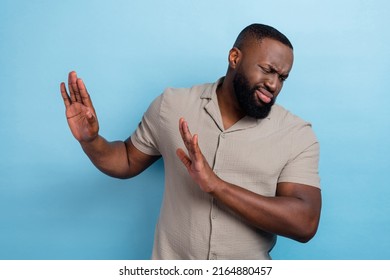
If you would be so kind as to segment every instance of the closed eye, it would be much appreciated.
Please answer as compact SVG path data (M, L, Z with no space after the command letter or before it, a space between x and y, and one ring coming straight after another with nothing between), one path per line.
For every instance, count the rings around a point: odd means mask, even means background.
M277 74L280 81L283 82L287 80L288 76L289 75L285 75L279 74L277 70L271 67L265 67L261 65L258 65L264 74Z
M262 71L266 74L270 74L274 73L273 69L269 68L259 65L258 65Z
M288 76L289 75L279 75L279 78L281 82L283 82L287 80Z

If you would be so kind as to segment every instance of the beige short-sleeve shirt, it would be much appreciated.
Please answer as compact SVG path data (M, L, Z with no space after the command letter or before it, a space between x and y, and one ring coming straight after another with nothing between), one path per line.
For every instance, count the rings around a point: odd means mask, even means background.
M131 139L136 148L149 155L163 155L165 171L165 190L159 219L156 229L152 259L270 259L269 253L276 241L276 236L249 225L241 218L211 196L203 192L192 180L181 162L175 154L178 147L185 149L178 128L179 118L184 117L188 123L191 133L198 134L200 147L206 159L216 174L224 180L265 196L275 196L277 182L295 182L320 188L318 171L319 145L311 125L278 105L274 105L269 116L261 121L247 116L228 129L224 130L217 100L216 89L222 78L217 83L200 85L185 89L168 89L151 104Z

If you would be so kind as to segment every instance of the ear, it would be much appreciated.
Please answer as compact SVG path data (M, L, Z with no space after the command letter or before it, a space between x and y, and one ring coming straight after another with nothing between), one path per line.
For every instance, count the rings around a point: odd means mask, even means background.
M229 58L228 56L229 63L229 67L233 69L235 69L236 68L238 64L241 59L242 54L240 50L238 48L234 47L229 51Z

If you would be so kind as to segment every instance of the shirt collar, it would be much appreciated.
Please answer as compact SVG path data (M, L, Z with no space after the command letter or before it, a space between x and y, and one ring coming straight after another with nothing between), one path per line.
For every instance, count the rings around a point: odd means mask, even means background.
M212 84L211 88L209 88L202 93L200 97L202 99L211 99L216 102L217 100L216 89L217 91L218 86L222 84L224 80L225 77L220 77L216 82Z
M221 77L213 84L206 90L201 94L200 99L209 99L205 106L205 109L208 113L214 120L216 124L217 124L221 131L224 131L221 114L219 108L217 96L216 91L219 85L221 85L225 77ZM226 131L235 131L245 129L259 125L263 121L262 119L257 119L247 116L245 116L235 124ZM263 120L270 120L270 116L269 116Z

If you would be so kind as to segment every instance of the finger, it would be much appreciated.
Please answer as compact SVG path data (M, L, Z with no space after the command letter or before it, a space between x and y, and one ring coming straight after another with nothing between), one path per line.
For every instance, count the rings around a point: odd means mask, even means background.
M179 123L179 128L181 136L186 147L188 149L190 148L192 139L192 136L189 130L187 122L183 119L185 118L180 118Z
M81 102L81 98L79 89L77 83L77 75L75 71L73 71L69 73L68 84L69 90L71 94L71 100L74 102Z
M185 165L187 169L190 169L191 165L191 163L192 163L190 159L183 150L179 148L180 149L177 149L176 153L179 158L184 165Z
M83 79L78 78L76 82L80 93L81 100L83 104L90 108L93 108L93 105L87 90L83 81L81 80Z
M188 152L188 156L193 164L195 165L195 169L202 168L202 167L204 164L204 160L205 160L203 155L198 144L198 136L196 133L191 140L191 143L189 148L187 148Z
M191 141L192 147L192 154L194 158L195 161L199 161L203 159L203 157L202 153L198 144L198 136L199 135L195 134L192 139L192 143Z
M64 101L65 107L67 108L71 105L71 101L68 94L66 90L65 83L62 82L60 85L60 89L62 97Z
M77 75L75 71L73 71L69 73L68 78L68 87L70 94L70 98L72 102L76 102L76 99L73 88L72 83L75 83L76 78L77 80Z
M73 88L76 100L76 101L81 103L82 101L80 93L80 89L78 88L77 81L76 84L74 88Z
M184 132L182 126L183 126L184 118L180 118L179 121L179 130L182 138L184 141Z

